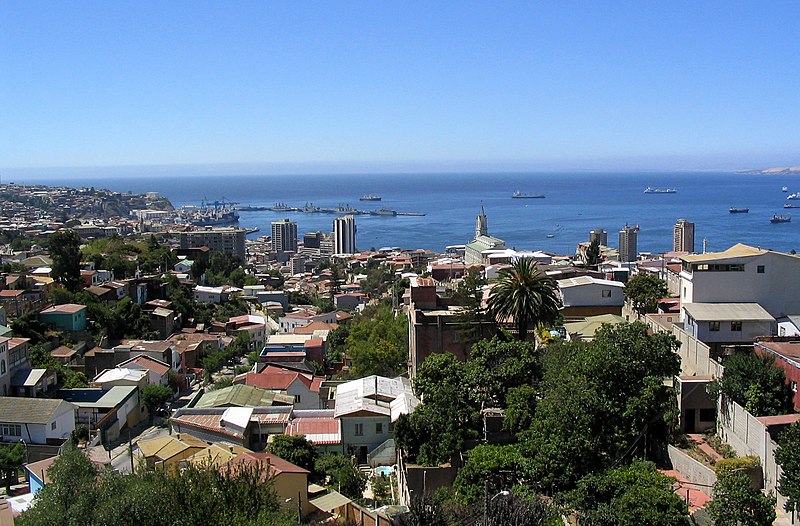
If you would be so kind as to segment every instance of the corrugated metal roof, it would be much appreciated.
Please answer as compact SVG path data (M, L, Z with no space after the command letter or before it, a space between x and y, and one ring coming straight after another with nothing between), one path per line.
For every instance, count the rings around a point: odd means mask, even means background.
M220 407L227 406L250 407L256 407L271 406L275 402L279 403L290 404L294 403L294 397L277 393L263 389L242 384L235 384L235 385L218 390L208 392L201 397L195 407L200 408Z
M329 512L346 505L352 501L343 495L331 489L329 493L320 497L310 500L309 503L324 512Z
M688 314L697 321L767 321L775 319L761 306L757 303L686 303L682 306Z

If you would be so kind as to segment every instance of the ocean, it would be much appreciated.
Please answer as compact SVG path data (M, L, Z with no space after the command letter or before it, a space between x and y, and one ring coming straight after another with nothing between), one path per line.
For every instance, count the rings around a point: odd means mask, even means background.
M392 246L443 251L446 245L467 244L474 236L475 218L483 204L488 220L489 233L504 240L509 247L573 255L578 242L588 240L589 231L598 227L607 230L610 246L617 247L618 231L626 224L639 226L638 251L664 252L672 250L672 228L680 217L695 223L695 251L702 251L704 238L709 251L721 251L738 242L781 251L800 250L800 212L794 223L770 224L771 215L793 213L782 206L788 202L781 186L787 186L790 192L800 192L800 180L790 175L760 175L737 173L688 172L580 173L519 173L304 175L257 176L139 177L16 179L12 182L94 187L138 193L156 191L170 199L175 206L225 199L252 206L271 206L280 201L296 208L309 204L332 208L342 204L366 210L384 207L401 212L419 212L425 216L356 216L358 248L362 250ZM298 233L332 230L333 215L292 212L240 212L240 226L262 229L251 238L269 233L271 221L287 218L298 223ZM547 196L543 199L511 199L513 191ZM677 189L675 194L644 194L647 187ZM381 202L360 202L359 196L372 193L382 196ZM748 214L729 214L729 207L749 207Z

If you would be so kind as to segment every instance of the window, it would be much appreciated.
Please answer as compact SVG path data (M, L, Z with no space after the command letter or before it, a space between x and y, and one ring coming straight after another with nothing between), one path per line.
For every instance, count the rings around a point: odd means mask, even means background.
M612 293L611 289L602 289L601 292L603 298L611 298L612 294Z
M731 324L731 331L734 332L741 332L742 330L742 322L740 321L732 321Z
M51 430L56 430L57 426L57 422L55 421L54 420L51 424Z
M297 394L299 395L295 395L295 399L294 402L299 404L300 402L301 404L301 395Z
M355 436L363 436L363 424L359 423L357 424L355 424Z
M382 434L383 432L383 423L378 422L377 424L376 422L376 434Z
M389 432L393 432L394 430L394 423L389 422L388 429Z
M709 324L709 331L714 332L719 332L720 330L720 322L718 321L710 321Z
M3 359L4 360L0 360L0 374L6 374L6 361Z
M705 408L707 409L699 409L699 420L703 422L711 422L716 421L716 413L715 409Z
M3 424L0 428L0 432L2 432L2 435L7 437L8 436L21 437L21 426L14 424Z
M762 274L766 273L765 272L765 266L763 265L758 265L757 268L757 273Z

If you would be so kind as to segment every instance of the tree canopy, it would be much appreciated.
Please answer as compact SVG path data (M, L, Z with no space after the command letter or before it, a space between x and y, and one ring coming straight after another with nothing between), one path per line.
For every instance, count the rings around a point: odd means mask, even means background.
M629 279L624 288L624 296L631 301L635 310L641 314L656 312L658 301L668 295L668 288L666 282L653 275L648 273L640 272Z
M541 323L553 323L558 319L561 302L557 293L557 283L540 269L534 260L527 258L517 258L512 264L511 268L501 270L497 281L491 289L488 304L489 314L499 322L512 319L520 341L524 341L531 325L535 326Z
M787 385L784 370L775 365L774 357L766 355L759 355L752 352L738 352L724 359L725 370L723 376L713 383L711 389L715 394L721 394L733 400L755 416L771 416L788 413L792 406L792 392Z
M775 460L781 467L782 471L779 481L780 494L787 498L786 511L796 509L800 503L800 423L795 422L788 427L780 434L778 441L779 446L775 453Z
M652 462L636 461L629 465L611 469L603 473L590 474L581 479L575 489L566 495L566 500L578 513L582 524L593 526L637 526L645 524L653 526L686 526L688 514L686 503L673 490L674 479L661 474Z
M48 237L48 251L53 261L52 270L52 276L55 281L71 291L77 290L80 284L80 271L81 255L80 248L81 240L79 235L74 230L59 230Z
M408 327L406 317L395 313L389 305L381 304L366 309L353 320L347 332L346 343L347 353L352 361L352 374L356 377L362 377L374 374L390 377L394 377L407 371L408 351Z
M125 526L165 526L202 524L212 526L287 526L298 523L296 514L281 512L270 478L264 479L266 468L259 466L245 466L235 470L219 470L211 466L201 467L190 466L180 470L141 470L129 475L106 472L99 473L81 451L70 449L60 455L47 472L51 480L37 495L34 506L19 516L14 523L24 526L68 526L88 524L111 524Z
M746 473L740 471L719 476L713 488L714 500L705 507L717 526L771 526L776 517L773 497L764 495L760 490L753 488L752 481Z

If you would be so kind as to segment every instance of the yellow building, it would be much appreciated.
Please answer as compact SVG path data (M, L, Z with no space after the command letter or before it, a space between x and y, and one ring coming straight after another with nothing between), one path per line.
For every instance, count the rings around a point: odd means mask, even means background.
M208 444L204 441L187 434L177 434L173 436L167 436L149 440L142 440L137 443L140 456L145 459L147 467L152 469L160 467L179 467L179 462L207 448Z

